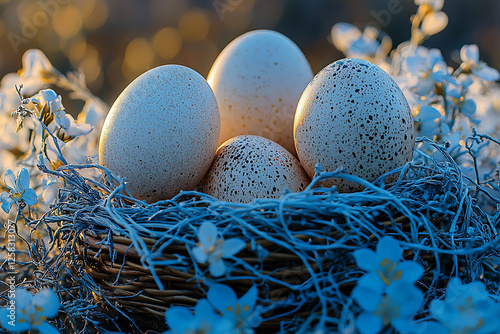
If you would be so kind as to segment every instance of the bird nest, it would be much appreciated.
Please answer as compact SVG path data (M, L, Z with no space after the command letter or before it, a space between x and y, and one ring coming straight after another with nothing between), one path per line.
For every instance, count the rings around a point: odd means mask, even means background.
M352 320L345 310L357 308L349 294L363 272L358 268L352 254L354 250L374 246L379 239L388 235L400 241L406 258L422 264L426 271L416 285L426 293L426 301L438 297L452 275L458 275L467 280L483 277L489 288L497 288L499 277L494 270L488 271L481 260L486 257L499 254L495 247L496 232L487 216L477 204L477 196L489 196L478 184L474 185L475 198L471 186L474 182L467 179L444 148L422 139L419 143L434 146L435 156L431 157L417 151L415 160L371 183L340 171L328 173L317 172L312 184L303 192L285 194L279 199L257 199L247 204L223 202L200 192L183 192L172 199L150 204L135 199L126 191L126 182L101 166L63 166L54 171L41 167L44 171L65 180L66 186L61 192L57 203L33 225L34 230L46 226L50 236L50 247L35 245L31 251L40 273L38 279L54 282L66 302L65 309L70 321L80 320L80 326L98 323L97 328L138 332L145 329L160 331L166 329L164 312L173 305L192 307L207 294L209 283L222 283L232 288L239 298L253 286L258 288L258 311L262 318L256 332L295 332L309 329L320 322L328 329L336 331ZM332 176L361 184L366 189L356 193L339 193L333 188L314 187L321 181ZM242 245L232 253L214 253L205 260L196 254L203 248L206 255L228 240ZM99 168L103 176L99 182L82 176L80 169ZM202 232L204 223L215 229L216 242L207 245Z

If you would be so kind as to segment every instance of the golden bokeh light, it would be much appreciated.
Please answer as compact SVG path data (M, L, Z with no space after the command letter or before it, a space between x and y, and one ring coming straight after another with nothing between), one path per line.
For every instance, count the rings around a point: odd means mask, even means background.
M155 54L153 48L149 42L149 41L143 38L136 38L130 42L127 46L125 53L125 58L123 64L123 72L126 78L134 77L152 67L153 63L155 59Z
M67 6L59 9L54 15L52 19L52 24L55 32L62 38L68 39L78 34L82 28L83 21L82 20L82 16L80 12L76 7L71 6Z
M178 54L181 48L182 44L182 38L179 33L175 28L167 27L158 31L154 36L152 42L153 48L160 57L164 60L169 60L174 57Z
M87 47L87 44L83 36L79 36L79 37L72 39L68 46L62 50L66 51L65 52L65 53L70 60L72 62L76 62L81 60L85 55Z
M102 69L102 61L98 51L94 46L90 44L86 44L85 51L83 58L78 62L78 67L85 75L86 81L89 85L98 80L101 75ZM78 61L72 61L72 63Z
M190 41L201 41L206 38L209 32L210 28L210 19L206 11L200 8L194 8L185 12L182 16L179 22L179 31L183 39Z
M87 4L87 12L84 16L83 24L85 28L90 29L97 29L101 27L107 21L109 14L109 8L104 0L86 0Z

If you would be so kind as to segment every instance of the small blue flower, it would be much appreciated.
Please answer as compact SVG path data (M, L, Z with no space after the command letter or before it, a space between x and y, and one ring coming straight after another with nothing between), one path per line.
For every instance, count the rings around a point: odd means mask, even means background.
M196 248L193 249L193 255L198 263L209 263L209 268L210 274L214 277L219 277L224 275L227 267L222 259L231 257L236 254L244 248L246 244L241 240L237 238L233 238L226 240L222 238L218 238L217 228L212 222L205 222L199 227L197 235L199 242Z
M49 334L58 334L59 332L55 327L46 322L47 319L56 316L58 312L60 304L59 300L55 292L50 289L45 289L41 290L35 295L33 295L25 289L21 288L16 288L12 298L6 307L0 309L0 323L2 327L13 332L23 332L29 330L35 330L40 333Z
M231 322L217 314L213 308L206 299L200 299L196 305L194 315L188 308L177 306L170 307L166 312L166 322L170 329L170 330L164 334L190 334L194 333L201 334L230 334L231 326Z
M224 318L231 321L233 325L233 329L231 333L238 334L250 334L255 333L253 329L259 325L261 321L260 317L254 311L258 295L258 291L256 286L252 286L239 300L234 291L226 285L214 283L210 285L207 296L208 300L213 307L222 314Z
M37 196L34 190L29 188L30 178L28 170L22 167L19 172L17 178L15 176L13 172L9 169L5 172L4 182L6 186L10 189L10 192L4 192L0 195L1 207L7 214L11 208L14 203L18 205L25 203L27 205L31 206L36 204L37 200Z
M460 91L454 88L447 89L448 102L452 108L456 108L460 110L461 113L473 121L472 117L475 113L477 108L476 103L471 99L466 98Z
M447 288L445 300L433 300L430 305L430 313L439 323L431 322L429 323L434 333L479 334L500 333L500 304L496 303L491 300L484 284L478 281L463 285L459 278L451 278Z
M412 325L413 315L420 309L423 299L423 293L411 283L404 281L399 281L392 284L385 289L385 293L381 290L377 290L369 287L357 285L353 290L352 295L355 301L362 307L363 311L356 319L356 325L359 331L363 334L373 334L378 333L386 326L391 325L401 332L412 332L413 327Z
M390 286L393 282L404 281L412 284L422 276L423 272L423 267L417 263L412 261L403 261L402 250L398 241L391 237L383 237L376 247L376 252L369 249L361 249L354 251L353 255L359 268L368 272L358 281L358 285L369 287L375 289L382 289L386 286Z
M472 45L464 45L460 52L460 56L462 61L461 68L466 72L472 73L476 76L488 81L496 81L500 79L500 73L495 69L490 67L484 62L480 61L478 45Z

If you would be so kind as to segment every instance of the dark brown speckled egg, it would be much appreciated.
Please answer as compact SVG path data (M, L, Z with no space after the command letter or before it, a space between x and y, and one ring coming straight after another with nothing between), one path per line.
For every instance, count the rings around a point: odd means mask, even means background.
M305 189L310 182L307 175L296 158L280 145L268 139L259 136L249 135L241 135L228 140L219 147L214 160L205 178L204 192L221 200L232 202L249 202L256 198L278 198L288 190L292 192L299 192Z
M367 61L359 59L343 59L330 64L318 73L306 88L302 95L297 108L294 124L294 134L295 144L299 159L306 172L312 178L315 172L315 164L320 163L323 171L334 171L340 168L345 169L347 173L359 176L369 181L373 181L381 175L403 165L412 159L415 139L413 118L407 101L402 91L390 76L379 67ZM322 182L323 186L331 187L335 185L340 192L352 192L362 190L362 186L343 180L334 178Z

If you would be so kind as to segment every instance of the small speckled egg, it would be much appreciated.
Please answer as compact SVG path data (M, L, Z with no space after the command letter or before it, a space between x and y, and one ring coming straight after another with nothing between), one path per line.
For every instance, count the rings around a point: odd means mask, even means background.
M315 166L319 161L323 171L333 171L343 167L347 173L359 176L369 181L373 181L381 175L403 165L412 159L414 146L414 125L410 108L402 91L389 75L376 65L362 59L343 59L331 64L318 73L302 94L296 112L294 126L294 137L299 160L310 177L315 174ZM362 186L339 179L330 179L321 184L329 187L335 185L340 192L350 192L362 190Z
M213 159L217 148L220 130L220 117L216 99L210 87L204 78L192 69L177 65L167 65L154 68L144 73L127 86L114 103L107 116L101 133L99 149L99 162L119 175L128 179L127 187L136 198L152 202L170 198L183 190L192 190L201 182Z
M219 147L214 160L205 179L204 186L205 192L221 200L232 202L249 202L255 198L278 198L288 190L292 192L298 192L304 190L310 182L309 178L295 157L277 143L263 137L251 135L243 135L232 138Z
M268 30L256 30L244 34L233 41L222 51L212 66L207 79L217 98L221 115L221 135L219 144L235 136L244 134L257 135L273 140L295 155L295 150L293 138L293 124L296 107L301 94L304 89L313 77L313 73L307 60L297 45L285 36L277 32Z

